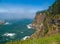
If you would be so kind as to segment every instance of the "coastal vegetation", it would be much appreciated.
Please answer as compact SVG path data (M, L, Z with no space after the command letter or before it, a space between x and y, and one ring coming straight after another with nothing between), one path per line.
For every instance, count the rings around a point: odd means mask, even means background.
M19 41L21 40L17 41L19 40L13 42L9 42L5 44L60 44L60 35L53 35L55 36L45 37L37 39L28 39L24 41Z

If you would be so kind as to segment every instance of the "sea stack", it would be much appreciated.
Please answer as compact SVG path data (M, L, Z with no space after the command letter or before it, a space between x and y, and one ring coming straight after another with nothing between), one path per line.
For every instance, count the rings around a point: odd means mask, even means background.
M4 20L0 20L0 25L2 25L7 22Z

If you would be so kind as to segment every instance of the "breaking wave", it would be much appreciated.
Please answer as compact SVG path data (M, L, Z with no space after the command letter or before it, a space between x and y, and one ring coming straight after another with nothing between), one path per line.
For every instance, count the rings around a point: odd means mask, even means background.
M32 27L32 24L28 24L27 27L29 29L33 28Z
M4 25L8 25L12 23L7 22L5 23L4 24Z
M14 33L4 33L3 36L11 37L17 35Z
M30 36L26 36L22 38L22 40L26 40L26 39L30 38Z

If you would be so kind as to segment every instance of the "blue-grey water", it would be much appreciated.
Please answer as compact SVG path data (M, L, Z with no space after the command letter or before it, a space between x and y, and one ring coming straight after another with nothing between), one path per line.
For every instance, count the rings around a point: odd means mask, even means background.
M16 20L17 19L13 20L5 20L11 24L4 25L0 25L0 44L4 44L4 43L9 41L12 40L18 40L19 38L19 40L26 36L30 36L33 32L34 33L35 30L31 29L29 29L28 30L27 25L33 22L33 20L31 19L22 19ZM15 35L11 37L9 36L4 36L5 33L14 33Z

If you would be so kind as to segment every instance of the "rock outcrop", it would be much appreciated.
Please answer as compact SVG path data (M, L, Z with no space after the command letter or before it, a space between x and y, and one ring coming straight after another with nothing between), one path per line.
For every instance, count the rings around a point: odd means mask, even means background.
M7 22L4 20L0 20L0 25L2 25Z
M44 26L43 22L44 20L46 15L44 14L46 13L39 13L37 14L36 14L34 22L33 21L32 26L36 29L35 33L31 35L31 38L38 38L44 36Z

